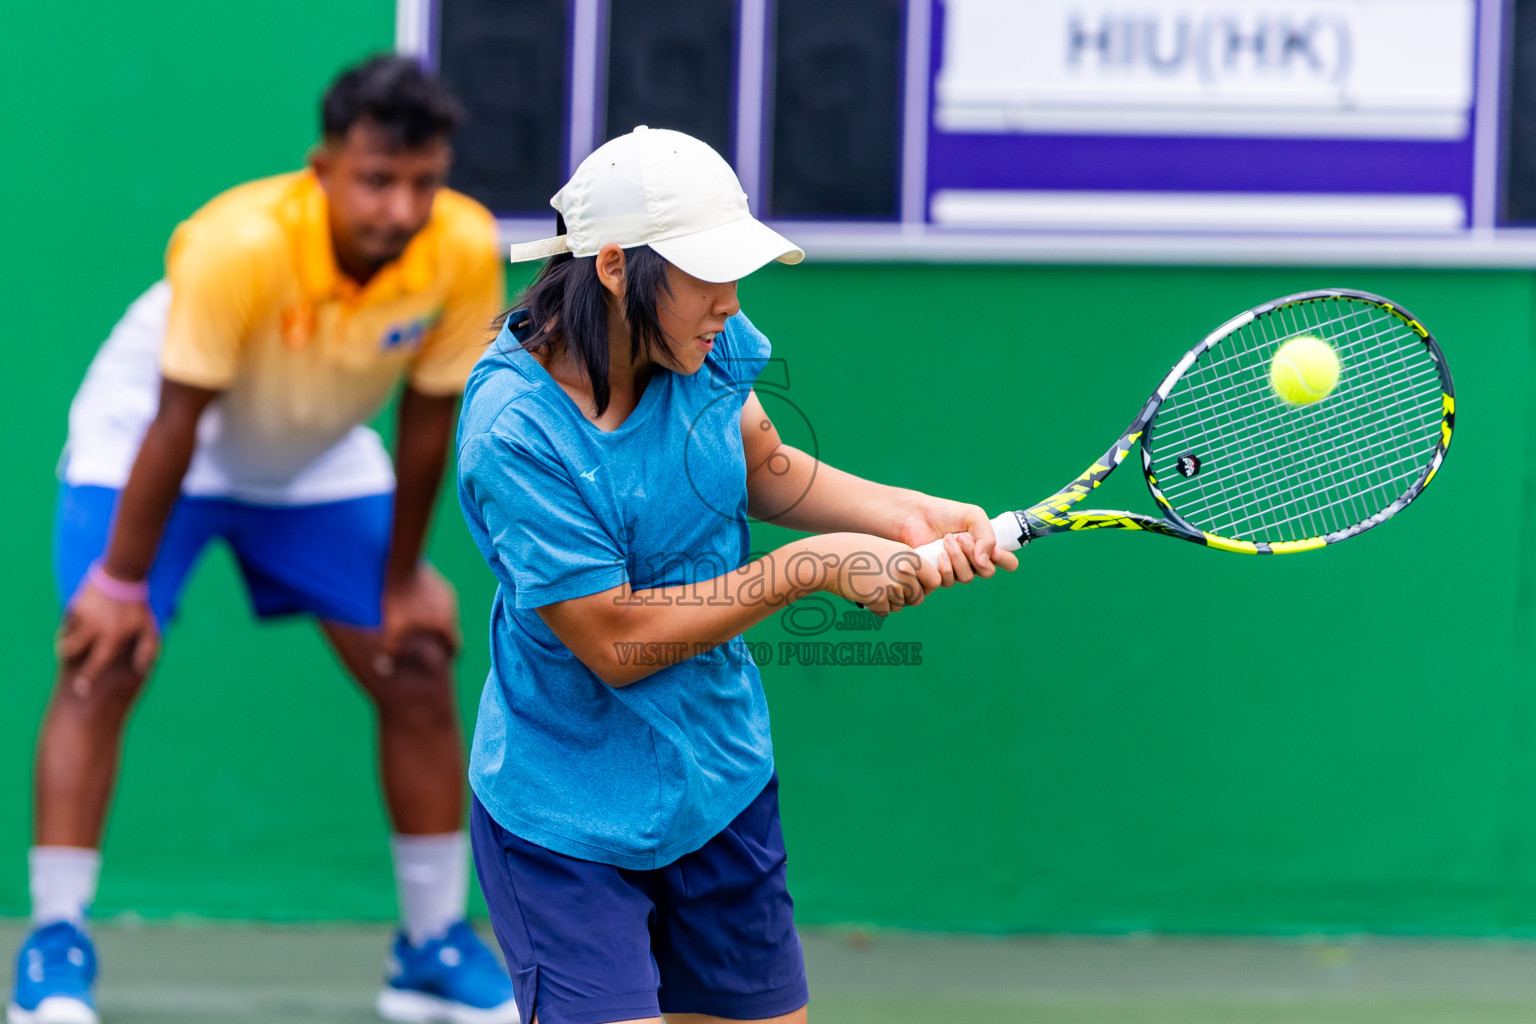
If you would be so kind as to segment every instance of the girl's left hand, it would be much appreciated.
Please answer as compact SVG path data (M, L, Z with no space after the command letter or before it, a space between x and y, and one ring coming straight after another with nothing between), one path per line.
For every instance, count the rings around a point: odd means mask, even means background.
M1019 566L1015 553L997 548L995 533L987 514L981 507L920 494L915 494L894 538L915 548L941 537L945 537L944 554L938 562L943 586L948 588L956 583L970 583L975 577L990 578L998 568L1013 572Z

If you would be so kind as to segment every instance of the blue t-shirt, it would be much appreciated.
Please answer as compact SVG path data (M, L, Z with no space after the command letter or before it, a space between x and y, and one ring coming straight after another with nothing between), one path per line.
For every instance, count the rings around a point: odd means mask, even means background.
M470 786L493 818L516 836L566 855L634 869L656 869L702 846L751 803L774 772L767 707L758 670L742 637L617 689L602 682L555 637L535 610L540 606L609 590L628 580L639 601L649 589L699 582L694 600L719 599L707 582L745 565L749 552L746 473L740 426L743 405L771 350L767 340L741 313L729 319L700 371L688 377L656 367L636 408L616 431L598 429L518 341L527 331L526 312L518 312L475 367L466 388L458 435L459 499L471 534L499 583L491 616L491 669L481 698L470 760ZM627 657L655 658L655 649L627 648Z

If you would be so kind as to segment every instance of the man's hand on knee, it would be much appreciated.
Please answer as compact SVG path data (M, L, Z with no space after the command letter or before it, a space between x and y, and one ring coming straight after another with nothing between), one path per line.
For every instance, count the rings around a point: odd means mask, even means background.
M381 650L374 667L380 676L393 675L400 659L409 657L420 662L423 667L435 671L445 670L459 649L461 641L456 594L445 578L427 563L422 562L408 578L386 586L382 599L382 627Z
M88 579L70 605L58 634L57 651L61 665L78 667L68 676L71 693L82 699L90 696L98 680L119 660L126 658L128 668L139 678L146 676L154 664L161 647L160 631L146 600L136 600L110 596Z

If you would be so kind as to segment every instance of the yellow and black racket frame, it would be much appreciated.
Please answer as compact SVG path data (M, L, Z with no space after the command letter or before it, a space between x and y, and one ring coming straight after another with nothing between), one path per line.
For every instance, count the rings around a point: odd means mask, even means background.
M1165 535L1230 552L1253 554L1286 554L1317 549L1357 536L1389 519L1418 497L1439 471L1452 439L1455 416L1454 386L1442 350L1423 324L1404 307L1380 296L1351 289L1325 289L1294 294L1260 305L1226 322L1189 351L1176 363L1117 442L1096 462L1056 494L1026 509L1016 511L1021 543L1054 533L1104 529L1140 530ZM1220 536L1192 526L1175 511L1157 484L1147 440L1157 412L1182 376L1209 350L1256 319L1292 306L1348 299L1373 305L1401 321L1423 342L1439 374L1443 398L1442 426L1435 452L1402 495L1385 508L1359 523L1322 536L1281 542L1258 542ZM1074 507L1103 482L1139 445L1144 476L1151 495L1166 517L1161 519L1124 511L1089 510L1073 511Z

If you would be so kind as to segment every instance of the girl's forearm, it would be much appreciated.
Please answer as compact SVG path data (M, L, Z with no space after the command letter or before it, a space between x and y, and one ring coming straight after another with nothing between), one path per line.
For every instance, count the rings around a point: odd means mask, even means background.
M748 480L749 512L760 520L810 533L852 532L896 539L901 525L910 513L913 502L922 497L918 492L877 483L839 470L790 445L780 445L771 457L753 472Z
M607 685L623 686L718 647L803 597L835 587L845 594L865 579L871 591L889 552L863 550L874 539L850 534L830 534L796 540L736 570L690 584L635 591L626 584L612 590L538 609L556 636Z

